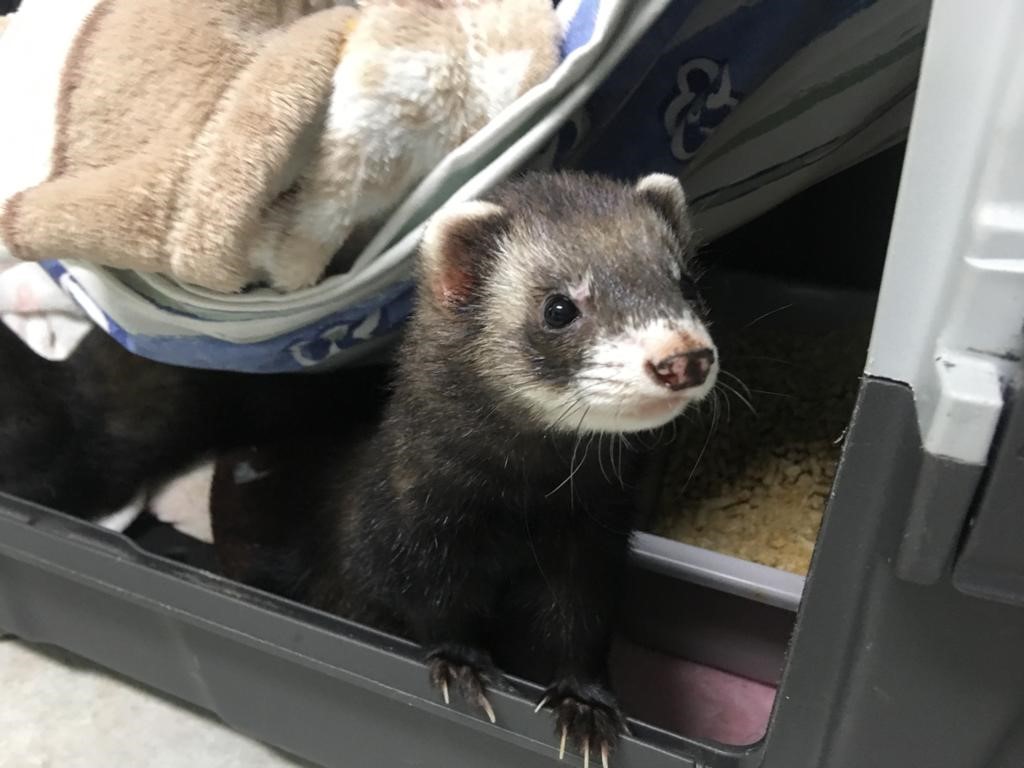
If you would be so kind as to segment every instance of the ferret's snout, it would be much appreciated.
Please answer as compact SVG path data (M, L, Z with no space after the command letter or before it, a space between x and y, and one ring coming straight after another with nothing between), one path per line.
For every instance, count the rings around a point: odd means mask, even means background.
M647 362L647 371L655 382L672 390L677 391L697 387L705 382L715 361L715 351L709 348L678 352L657 362Z

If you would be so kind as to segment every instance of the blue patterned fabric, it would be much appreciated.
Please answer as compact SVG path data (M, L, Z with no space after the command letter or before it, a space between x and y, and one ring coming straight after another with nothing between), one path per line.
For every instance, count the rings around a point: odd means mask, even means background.
M878 122L911 99L927 14L927 0L796 0L786 1L661 0L664 10L548 143L543 164L588 169L630 179L655 170L683 176L698 201L736 200L766 184L822 163L818 178L839 168L838 152L861 135L879 134L856 151L865 156L899 137L910 117L898 114L885 125ZM137 354L177 364L255 372L298 371L349 358L361 345L393 335L409 312L412 293L407 271L355 301L344 297L312 307L315 317L301 323L278 321L244 313L219 312L125 288L108 292L91 272L51 261L45 268L112 337ZM566 65L574 52L599 44L595 67L645 3L638 0L564 0L557 5L563 24ZM739 223L755 209L749 206L719 215L719 230ZM777 194L784 195L816 179L805 173ZM239 335L244 320L262 324L263 331ZM799 125L784 143L779 140L788 125ZM827 107L835 117L831 126L819 115ZM874 27L892 34L871 34ZM131 300L130 312L119 303Z

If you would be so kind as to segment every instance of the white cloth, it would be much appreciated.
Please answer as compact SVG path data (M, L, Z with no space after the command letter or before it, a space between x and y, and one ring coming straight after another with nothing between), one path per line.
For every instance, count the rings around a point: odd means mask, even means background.
M0 253L0 320L37 354L47 359L58 361L66 359L74 350L93 325L84 312L54 281L38 264L17 261L5 253Z

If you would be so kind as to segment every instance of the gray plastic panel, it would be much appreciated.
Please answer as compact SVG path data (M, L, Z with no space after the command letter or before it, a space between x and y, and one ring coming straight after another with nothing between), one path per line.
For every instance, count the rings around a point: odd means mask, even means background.
M796 612L806 580L801 576L650 534L638 533L635 537L634 557L649 570L663 573L758 602Z
M532 713L537 687L520 681L493 695L498 727L458 707L447 708L436 699L412 645L141 552L120 537L13 500L0 505L0 627L26 639L56 644L213 711L236 728L324 766L526 767L558 764L550 717ZM804 594L775 711L764 743L741 751L697 743L637 722L614 761L619 768L866 768L1021 768L1024 756L1024 610L957 592L947 571L934 586L915 585L900 578L895 565L925 456L909 387L869 378L863 386ZM683 628L698 632L732 599L744 609L731 612L694 645L732 656L753 671L759 664L754 641L772 643L765 627L791 612L731 594L701 606L715 591L690 583L660 599L657 593L679 565L666 558L661 569L638 568L626 631L678 650ZM729 643L745 638L747 656L729 651ZM568 765L581 765L579 756L566 756Z
M962 591L978 596L1024 606L1024 405L1020 402L1024 391L1019 387L1024 378L1023 372L1018 381L1018 389L1013 393L1001 435L1002 442L991 466L987 486L976 511L966 543L955 570L955 583Z
M536 766L558 762L551 717L532 712L540 689L521 680L492 695L500 726L495 727L459 707L445 708L428 685L426 672L413 645L140 551L124 537L5 496L0 499L0 628L26 640L58 645L139 681L213 711L234 728L324 766L369 766L415 764L421 766ZM794 616L789 610L713 591L678 579L687 569L663 553L660 573L634 568L630 605L638 608L623 626L629 639L700 661L709 654L720 667L770 682L778 680ZM615 760L616 767L693 766L696 760L723 766L741 765L748 750L736 751L693 742L638 722L630 724L636 738L627 738ZM648 621L654 615L675 617L675 621Z
M863 386L809 575L786 670L761 765L772 768L1021 768L1024 756L1024 610L961 595L952 585L948 569L936 585L921 586L903 581L896 572L895 560L918 482L924 454L911 389L898 383L868 379Z
M966 521L973 497L983 474L984 467L926 454L923 459L900 548L897 567L899 575L906 580L921 584L936 584L948 571Z
M870 375L907 383L912 389L924 447L932 454L983 467L986 463L1000 410L1000 378L1011 375L1022 346L1021 319L1024 315L1024 260L1021 220L1024 185L1019 169L1024 161L1024 61L1019 54L1024 5L1017 0L989 0L979 14L976 5L958 0L932 0L925 49L866 371ZM952 93L962 94L955 109L973 117L959 132L948 129Z

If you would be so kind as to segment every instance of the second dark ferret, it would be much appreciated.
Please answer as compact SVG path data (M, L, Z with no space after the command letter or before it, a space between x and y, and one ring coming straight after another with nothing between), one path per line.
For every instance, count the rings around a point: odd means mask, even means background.
M692 235L682 189L674 178L653 174L633 187L589 176L532 174L503 186L488 199L453 206L431 220L421 246L418 302L399 356L394 390L379 428L359 440L302 451L289 448L273 459L254 451L245 472L219 473L213 491L214 538L228 575L414 640L425 646L432 681L446 701L456 691L494 718L485 690L496 669L522 670L550 683L541 703L554 709L562 750L570 739L585 756L606 759L625 723L607 682L606 658L634 520L633 491L641 453L623 449L624 435L660 429L712 389L718 362L691 276ZM261 461L275 466L271 481L246 482L265 473Z

